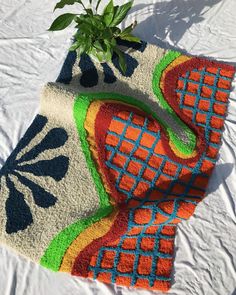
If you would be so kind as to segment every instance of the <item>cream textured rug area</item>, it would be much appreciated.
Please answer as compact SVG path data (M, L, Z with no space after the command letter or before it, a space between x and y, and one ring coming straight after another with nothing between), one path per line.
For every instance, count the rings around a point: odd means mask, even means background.
M166 291L171 287L175 235L178 223L187 219L193 214L196 206L204 198L206 188L218 155L228 103L228 98L235 69L230 65L201 58L187 56L175 51L167 51L143 42L139 44L125 43L119 44L126 50L127 72L122 75L116 55L111 63L95 64L86 54L79 59L74 52L69 53L57 81L46 85L41 95L41 110L3 167L0 172L0 219L1 241L29 258L54 271L68 272L74 275L96 279L108 283Z

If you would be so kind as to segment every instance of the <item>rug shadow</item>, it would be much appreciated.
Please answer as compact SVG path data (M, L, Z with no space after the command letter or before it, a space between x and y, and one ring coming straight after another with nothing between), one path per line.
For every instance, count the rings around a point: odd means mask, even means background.
M186 31L194 24L201 23L204 19L204 14L214 6L222 0L201 0L197 1L193 0L174 0L170 1L165 1L152 4L137 4L132 8L131 13L140 11L140 15L149 14L153 14L143 21L137 24L137 26L134 30L134 33L138 36L145 39L149 43L158 45L164 48L168 48L173 47L167 42L168 38L175 46L180 40ZM145 32L145 36L143 36L142 32Z
M213 193L218 189L221 183L221 179L226 179L231 173L233 169L234 165L230 163L225 163L223 164L219 164L215 166L210 178L205 194L204 199L210 197L214 197L214 195L210 195ZM171 276L171 285L173 286L175 282L175 277L176 271L175 266L174 264L172 269ZM175 245L174 249L173 260L174 261L175 261L177 252L178 252L178 246ZM236 295L236 288L233 293L230 295ZM214 177L217 175L221 175L221 177Z
M231 173L233 169L234 165L233 163L225 163L223 164L219 164L215 166L213 173L208 185L206 192L207 195L213 193L218 189L221 184L223 180L227 179L227 178ZM214 176L218 176L219 177L214 177Z

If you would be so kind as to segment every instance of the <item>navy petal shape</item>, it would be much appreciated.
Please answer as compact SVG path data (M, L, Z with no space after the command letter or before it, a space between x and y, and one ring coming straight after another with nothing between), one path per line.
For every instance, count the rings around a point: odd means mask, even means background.
M32 123L30 127L26 132L23 138L22 138L17 146L17 151L19 151L26 147L36 135L42 131L46 124L48 120L45 116L39 115L37 115Z
M87 88L95 86L98 84L98 73L95 64L87 54L83 54L80 59L79 64L82 74L80 80L81 85ZM127 53L125 53L125 59L128 66L125 75L121 70L119 63L118 57L115 53L113 56L112 61L115 67L119 70L121 74L127 77L131 77L138 65L138 61ZM117 39L117 44L125 47L132 48L141 52L145 50L147 43L142 41L138 43L126 41L119 39ZM110 84L114 83L117 79L113 71L110 66L106 63L102 63L103 70L104 76L104 82Z
M37 157L38 155L46 150L50 149L54 149L64 145L68 138L68 136L65 130L61 128L53 128L55 129L51 129L40 143L34 147L28 152L21 157L18 161L19 163L31 160Z
M118 55L116 54L113 55L112 61L115 67L119 70L121 74L127 77L131 77L133 75L134 71L138 66L138 61L131 56L125 53L124 53L126 64L127 64L127 68L126 73L123 73L120 67L119 62Z
M92 87L97 85L98 83L98 75L97 70L93 62L87 54L82 54L79 62L79 66L81 70L82 74L80 80L80 84L85 87Z
M117 40L117 44L123 46L134 49L135 50L137 50L141 52L145 52L144 51L146 48L147 47L147 43L143 41L139 42L141 43L132 42L124 40L122 40L118 38Z
M47 122L48 121L46 117L39 115L37 115L29 128L26 132L24 136L19 142L17 146L10 156L9 157L0 171L0 177L9 173L13 170L16 162L15 160L19 152L28 145L35 136L42 131L42 130L45 126Z
M16 175L21 183L26 186L30 189L36 205L43 208L47 208L54 205L58 199L55 197L50 193L46 191L41 187L32 181L20 174L16 172L14 172L14 175Z
M19 230L23 230L33 222L32 214L31 214L29 206L26 203L24 199L24 195L16 189L14 184L10 179L9 177L6 177L6 183L9 190L9 196L6 202L5 206L7 218L6 228L6 232L9 234L18 232Z
M117 78L115 76L113 71L107 63L102 63L101 66L102 64L104 75L104 82L110 84L114 83L115 81L116 83Z
M58 181L62 179L66 173L68 169L69 161L68 157L63 156L59 156L52 159L39 161L35 163L31 164L26 164L21 166L17 165L16 170L31 173L37 176L49 176L53 178L54 180Z
M61 83L68 84L71 82L72 78L72 70L74 65L76 61L77 55L75 51L70 51L67 56L63 65L60 73L56 81Z

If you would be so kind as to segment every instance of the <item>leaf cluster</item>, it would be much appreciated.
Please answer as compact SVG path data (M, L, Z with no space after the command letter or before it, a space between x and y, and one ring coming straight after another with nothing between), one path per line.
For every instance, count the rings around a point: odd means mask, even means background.
M76 50L80 55L85 53L94 57L101 62L107 62L111 61L113 54L116 53L119 59L119 63L122 70L125 74L127 67L123 52L117 47L117 39L133 42L140 42L140 39L132 34L132 31L136 23L130 25L123 30L121 30L118 26L124 19L127 15L133 4L133 0L130 1L120 6L118 5L114 6L113 0L110 0L104 9L102 14L98 14L98 10L101 0L96 0L96 6L93 0L89 0L90 7L86 8L82 0L62 0L56 4L55 9L62 8L66 5L78 4L82 6L83 12L79 14L70 13L66 13L56 18L49 29L49 31L55 31L62 30L69 26L72 22L75 23L76 33L74 36L74 42L70 48L71 51ZM95 9L91 8L94 4Z

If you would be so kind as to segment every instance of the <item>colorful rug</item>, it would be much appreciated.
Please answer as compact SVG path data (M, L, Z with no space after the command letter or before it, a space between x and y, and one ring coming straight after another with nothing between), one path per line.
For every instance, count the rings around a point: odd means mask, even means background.
M76 53L69 53L56 83L50 83L44 88L41 99L41 110L3 167L0 172L0 188L1 192L0 217L1 241L29 258L54 271L68 272L73 275L95 279L108 283L157 290L168 291L174 279L172 273L174 254L174 240L178 224L192 216L197 205L204 198L207 185L215 164L220 146L230 91L235 69L230 65L201 58L187 56L177 52L165 50L142 42L139 46L129 43L119 44L126 49L127 72L122 75L116 55L110 64L95 64L87 55L77 59Z

